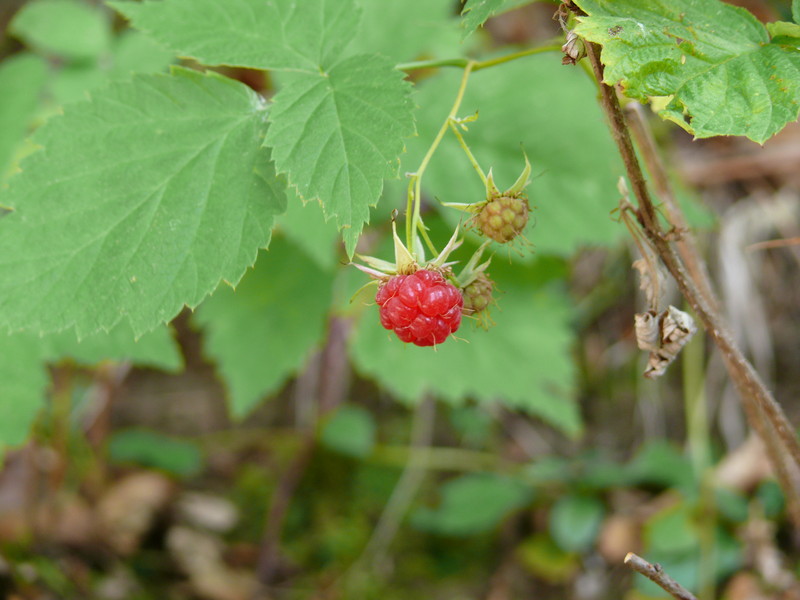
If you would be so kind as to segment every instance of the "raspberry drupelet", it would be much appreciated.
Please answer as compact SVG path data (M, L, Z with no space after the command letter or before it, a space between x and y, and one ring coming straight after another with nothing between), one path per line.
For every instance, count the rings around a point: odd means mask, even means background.
M380 321L384 328L394 331L401 341L421 346L432 346L442 343L460 327L463 304L462 294L456 287L447 282L439 272L421 269L412 274L394 276L380 286L376 295L376 301L380 308Z

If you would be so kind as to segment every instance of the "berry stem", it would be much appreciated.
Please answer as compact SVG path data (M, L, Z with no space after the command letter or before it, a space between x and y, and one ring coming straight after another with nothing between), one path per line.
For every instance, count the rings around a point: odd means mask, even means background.
M438 255L439 253L429 236L428 231L421 219L418 222L418 230L429 249L434 257Z
M474 169L475 169L481 179L482 183L486 186L487 182L486 176L480 166L467 144L457 126L458 120L450 120L449 124L452 131L458 140L461 147L467 156Z
M464 58L438 59L410 62L398 64L395 68L405 71L411 71L420 69L444 67L454 67L466 69L468 65L472 64L471 70L476 71L492 67L529 56L546 52L557 51L561 51L561 47L563 43L559 37L543 45L495 58L483 61L474 61Z
M406 219L406 244L408 248L413 249L413 235L420 229L421 179L434 153L448 129L451 121L455 118L464 96L468 79L476 62L469 60L465 66L456 98L450 111L428 150L416 172L410 174L410 178Z

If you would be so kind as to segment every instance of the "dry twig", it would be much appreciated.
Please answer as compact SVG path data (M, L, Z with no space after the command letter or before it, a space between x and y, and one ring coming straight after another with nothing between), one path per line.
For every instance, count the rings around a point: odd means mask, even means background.
M635 554L629 551L624 560L624 564L639 573L647 577L671 595L678 600L697 600L697 598L663 571L662 567L658 563L652 564Z

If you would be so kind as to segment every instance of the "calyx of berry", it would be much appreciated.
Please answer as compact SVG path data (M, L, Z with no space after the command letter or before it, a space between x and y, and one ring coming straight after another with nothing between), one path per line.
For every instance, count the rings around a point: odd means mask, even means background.
M367 265L352 264L375 279L384 281L389 277L395 275L409 275L423 268L441 273L447 272L454 263L447 261L451 253L463 243L458 239L459 231L457 227L448 243L436 258L426 262L421 244L415 243L416 252L412 253L401 240L397 234L395 221L392 222L395 258L395 262L390 262L374 257L357 254L356 256Z
M490 240L486 240L476 251L457 277L458 282L462 292L464 301L463 310L464 315L477 318L479 325L486 329L493 323L488 314L488 309L493 300L492 296L494 284L487 274L487 270L491 262L491 258L481 263L483 253L490 244Z

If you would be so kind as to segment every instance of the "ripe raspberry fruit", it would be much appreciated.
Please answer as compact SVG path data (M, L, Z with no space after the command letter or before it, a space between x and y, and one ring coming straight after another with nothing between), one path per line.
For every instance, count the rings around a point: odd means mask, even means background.
M457 288L446 281L440 273L425 269L421 269L409 275L395 275L380 286L376 295L376 301L380 308L380 321L384 328L394 331L401 341L421 346L430 346L442 343L459 328L464 302L461 293Z
M527 223L530 210L527 200L520 196L499 196L488 201L474 218L478 228L483 234L500 243L506 243L512 240L522 233Z
M464 301L463 310L463 314L473 316L486 310L492 301L493 283L485 273L479 273L477 278L463 289L463 295Z

